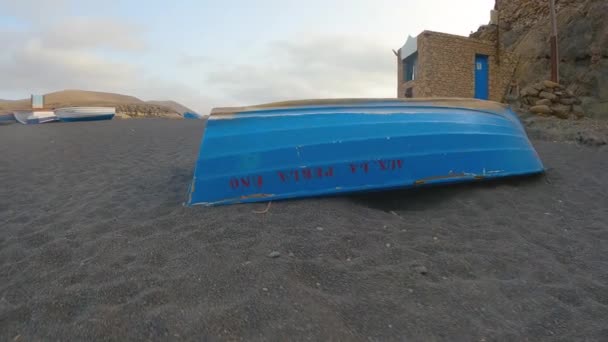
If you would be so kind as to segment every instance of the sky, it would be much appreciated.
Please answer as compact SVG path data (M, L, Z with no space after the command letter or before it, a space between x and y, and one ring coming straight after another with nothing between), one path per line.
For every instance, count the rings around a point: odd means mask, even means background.
M396 97L396 60L391 50L401 48L409 34L415 36L424 30L466 35L488 22L495 0L308 0L304 1L284 0L139 0L0 0L0 99L19 99L65 89L78 89L111 92L135 96L143 100L174 100L204 114L214 107L252 104L293 99L339 97Z

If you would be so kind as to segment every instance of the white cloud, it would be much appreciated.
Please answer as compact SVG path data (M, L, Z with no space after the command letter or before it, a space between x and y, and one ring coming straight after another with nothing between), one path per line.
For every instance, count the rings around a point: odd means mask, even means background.
M320 36L298 41L284 41L271 43L266 50L267 63L241 63L234 66L228 66L207 72L207 81L211 87L221 89L233 104L248 104L260 102L300 98L339 97L375 97L379 96L390 97L394 96L394 90L396 66L395 58L389 46L385 46L369 39L349 36Z
M48 22L41 23L27 30L7 32L0 34L0 43L5 48L0 53L0 74L3 80L0 84L0 90L13 95L17 89L25 92L21 97L35 91L41 93L65 89L111 90L135 79L139 71L137 67L120 59L104 57L98 54L101 50L107 53L125 53L139 52L145 45L140 32L113 20L98 18L64 17L54 23Z
M28 39L19 48L14 50L10 56L0 62L0 72L3 76L4 82L0 82L0 91L4 90L23 89L39 92L45 92L68 88L83 89L112 89L119 86L124 82L132 78L136 73L136 68L126 63L114 62L98 57L90 52L79 50L69 50L49 48L44 47L38 39Z
M69 49L74 48L80 49L101 47L124 51L139 51L145 48L145 43L141 36L142 30L136 26L127 24L122 21L114 19L97 17L70 17L47 25L41 28L38 34L43 44L48 47Z
M157 76L154 70L148 70L140 63L140 58L150 52L145 40L145 30L126 21L111 17L66 15L70 7L70 0L0 0L3 15L9 15L18 20L27 23L8 30L0 30L0 73L2 80L0 84L0 93L6 98L24 98L33 93L46 93L66 89L77 89L121 93L138 97L144 100L175 100L195 109L207 109L211 107L209 98L201 94L199 90L179 81L170 81ZM191 57L190 64L204 61L199 57Z
M177 58L177 65L184 68L201 67L212 65L216 65L216 61L212 58L208 56L192 55L185 54Z
M68 8L69 0L0 0L0 8L4 15L10 15L34 22L37 22L62 15L66 10Z

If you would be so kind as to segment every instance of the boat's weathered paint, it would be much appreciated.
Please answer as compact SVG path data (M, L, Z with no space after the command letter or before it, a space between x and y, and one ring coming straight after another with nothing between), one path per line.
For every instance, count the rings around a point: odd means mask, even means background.
M88 121L111 120L115 115L115 107L67 107L65 108L61 108L54 110L59 120L63 122Z
M263 201L351 192L410 187L431 184L460 182L509 176L539 173L543 171L543 166L516 115L504 105L486 101L451 99L441 100L360 99L356 100L333 100L290 102L232 109L222 108L214 110L207 123L186 205L213 205Z

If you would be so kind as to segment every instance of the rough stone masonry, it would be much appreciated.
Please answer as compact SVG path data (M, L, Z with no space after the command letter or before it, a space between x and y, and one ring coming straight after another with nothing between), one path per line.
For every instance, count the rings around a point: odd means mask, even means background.
M535 83L522 89L520 93L520 99L522 107L533 113L543 115L552 115L562 119L575 118L580 118L584 116L583 109L581 105L581 100L573 95L571 90L566 90L561 84L546 80L541 82Z

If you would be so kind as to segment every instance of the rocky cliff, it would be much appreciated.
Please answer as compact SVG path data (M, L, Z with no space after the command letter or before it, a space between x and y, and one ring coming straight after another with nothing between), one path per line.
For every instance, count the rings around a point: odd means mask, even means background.
M608 0L556 0L559 51L560 59L560 83L581 100L584 111L587 116L608 118L608 22L606 18L608 11ZM494 41L498 38L503 48L518 54L519 60L515 75L515 79L520 89L550 78L550 39L551 27L548 0L496 0L495 7L499 14L499 26L485 25L470 36Z

